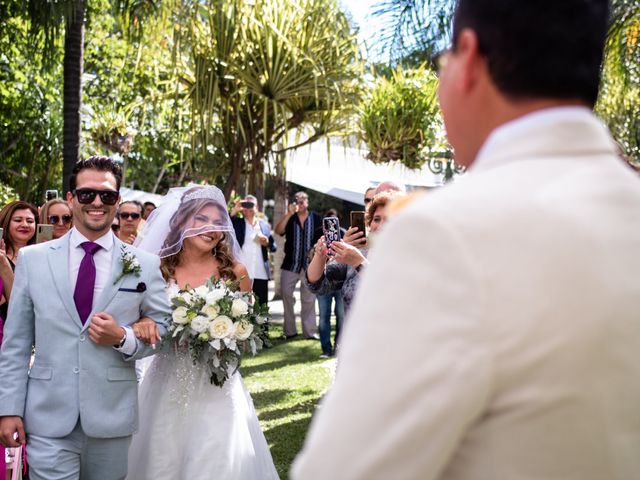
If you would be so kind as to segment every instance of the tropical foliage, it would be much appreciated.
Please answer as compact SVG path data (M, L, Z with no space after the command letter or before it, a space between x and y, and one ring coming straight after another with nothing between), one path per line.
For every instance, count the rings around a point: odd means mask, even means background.
M638 0L611 0L611 10L610 27L605 49L602 79L596 113L602 117L625 152L636 163L640 162L640 11ZM375 9L375 13L384 19L386 26L374 40L381 42L381 50L387 54L391 64L414 65L428 60L436 52L447 46L450 41L451 25L455 4L455 0L380 0Z
M625 152L636 164L640 164L640 9L637 0L615 0L612 4L612 14L603 67L603 74L600 93L596 111L608 124L613 134L618 140Z
M371 41L379 47L374 48L374 52L389 59L390 63L394 65L399 63L408 66L416 66L422 63L430 61L434 54L447 47L450 42L451 28L451 23L456 2L452 0L381 0L374 6L373 14L383 20L383 27Z
M294 149L296 141L289 133L304 131L307 143L333 132L342 132L347 128L345 122L357 104L361 69L355 36L335 0L232 0L227 2L211 1L198 12L203 22L191 22L192 60L187 66L185 78L189 88L196 137L200 150L197 156L199 164L213 167L214 178L223 180L227 194L238 185L241 175L248 175L250 191L261 191L266 159L279 142Z
M39 45L38 39L31 36L28 23L21 18L4 18L0 23L0 183L12 186L21 198L36 201L44 201L44 191L61 176L62 135L62 86L60 80L62 72L60 55L56 52L50 54L49 60L58 59L57 66L50 69L43 69L42 57L33 53L33 45Z
M429 157L435 153L442 156L443 144L443 125L437 101L437 79L434 73L422 66L414 69L403 69L399 67L388 77L379 77L362 104L360 120L362 131L362 137L369 150L368 158L377 163L393 161L399 161L410 168L420 168Z
M227 194L247 179L251 189L260 191L266 160L273 152L295 147L297 143L314 141L329 133L346 131L359 97L362 66L354 33L334 0L255 0L166 0L162 2L110 0L30 0L26 2L12 0L0 5L4 20L0 26L1 55L0 120L11 128L0 131L0 181L17 186L21 196L38 202L45 188L60 187L63 151L67 168L78 156L66 147L79 143L81 157L100 152L121 157L126 168L126 185L153 191L190 180L224 184ZM69 59L69 34L76 20L86 18L84 41L73 71L62 65ZM81 123L73 124L74 112L81 113ZM70 101L67 92L71 85L76 93ZM83 16L76 9L85 8Z

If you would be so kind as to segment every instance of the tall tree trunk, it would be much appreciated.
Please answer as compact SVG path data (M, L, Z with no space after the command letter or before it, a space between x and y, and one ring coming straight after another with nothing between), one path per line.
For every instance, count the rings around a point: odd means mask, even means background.
M84 38L84 26L85 4L84 0L76 0L74 17L67 26L65 38L63 108L64 121L63 132L63 193L69 191L69 181L73 168L79 157L81 126L80 112L82 101L83 44Z
M40 145L36 145L29 160L28 167L28 174L26 177L25 182L23 186L23 190L19 192L19 198L26 201L30 201L33 203L40 204L41 200L40 198L33 198L31 195L31 190L35 176L34 173L36 160L43 147Z
M288 192L286 178L286 153L277 154L275 159L276 169L274 180L274 217L273 222L275 226L286 213L287 205L287 198ZM274 300L278 300L282 298L281 293L281 265L284 258L284 249L285 237L277 235L274 231L274 236L278 246L274 256ZM283 148L279 145L279 149Z
M231 170L226 182L225 183L223 191L226 199L229 199L231 192L237 189L238 183L241 176L242 170L242 158L243 150L239 148L232 152L231 165Z

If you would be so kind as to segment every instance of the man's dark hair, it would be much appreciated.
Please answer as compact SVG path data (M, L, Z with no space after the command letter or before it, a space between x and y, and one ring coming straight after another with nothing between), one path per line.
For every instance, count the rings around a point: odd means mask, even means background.
M491 77L502 93L515 99L524 98L580 99L593 106L597 98L600 69L609 16L609 1L604 0L459 0L454 20L453 44L454 51L461 31L466 28L474 30L478 36L481 53L486 56Z
M154 203L150 201L146 201L146 203L145 201L143 205L146 209L147 206L153 206L155 209L156 207L155 203Z
M116 182L116 188L118 192L120 189L122 178L122 170L119 164L117 163L109 157L103 156L92 156L88 158L77 162L74 167L70 179L70 190L73 192L76 188L76 179L78 174L83 170L90 169L100 171L110 172L115 176Z

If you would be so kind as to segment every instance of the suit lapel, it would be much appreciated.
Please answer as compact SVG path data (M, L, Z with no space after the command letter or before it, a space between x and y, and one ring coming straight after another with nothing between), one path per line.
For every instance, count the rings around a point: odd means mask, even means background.
M114 236L114 242L112 254L111 270L108 281L100 295L94 302L94 307L85 326L86 328L90 323L90 319L94 314L105 310L106 307L117 293L127 275L122 276L117 282L115 282L116 278L121 274L123 267L121 260L122 252L122 247L126 245Z
M50 242L50 251L48 256L49 266L54 279L54 283L62 302L72 319L82 328L82 324L74 302L69 275L69 248L70 234L67 234L59 240Z

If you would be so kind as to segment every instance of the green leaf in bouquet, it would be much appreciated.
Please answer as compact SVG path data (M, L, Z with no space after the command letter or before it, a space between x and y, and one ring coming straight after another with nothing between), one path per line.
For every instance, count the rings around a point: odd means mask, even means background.
M180 296L176 296L171 299L172 306L177 307L184 307L188 308L189 306L188 302L187 302Z

